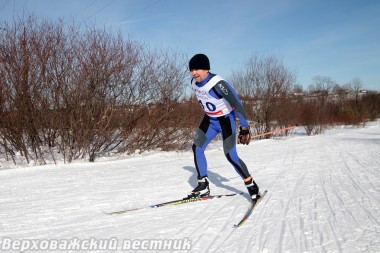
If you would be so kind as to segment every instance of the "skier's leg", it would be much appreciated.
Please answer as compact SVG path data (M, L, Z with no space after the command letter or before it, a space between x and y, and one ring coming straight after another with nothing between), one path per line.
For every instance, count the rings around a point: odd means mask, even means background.
M256 199L258 196L259 188L255 182L252 178L245 163L240 159L237 153L236 144L236 136L235 132L236 126L236 122L234 113L231 113L226 117L219 120L222 129L223 143L224 153L228 160L233 166L239 175L240 175L244 182L252 199Z
M246 165L239 157L237 153L236 144L236 122L235 117L233 112L224 118L219 119L220 124L222 132L224 153L229 162L231 163L239 175L244 179L249 178L250 176L248 169Z
M218 133L213 127L212 128L210 122L211 118L206 115L205 115L199 127L196 131L195 133L194 142L192 146L192 148L194 156L194 161L198 176L198 179L202 178L207 176L207 163L206 158L204 153L205 149L212 139L214 139Z

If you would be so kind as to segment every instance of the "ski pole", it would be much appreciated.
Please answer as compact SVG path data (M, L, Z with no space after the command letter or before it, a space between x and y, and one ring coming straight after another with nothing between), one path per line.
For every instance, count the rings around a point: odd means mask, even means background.
M275 130L268 132L260 134L253 136L251 136L251 139L267 135L279 132L284 131L295 128L296 127L298 126L290 126L285 128Z

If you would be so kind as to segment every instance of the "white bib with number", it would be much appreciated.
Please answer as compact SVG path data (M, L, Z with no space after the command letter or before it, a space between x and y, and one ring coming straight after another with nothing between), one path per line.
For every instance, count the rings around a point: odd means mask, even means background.
M209 92L219 81L223 80L220 76L216 75L210 79L204 86L200 87L197 86L195 80L192 81L192 86L198 100L206 114L212 117L217 117L226 115L232 111L233 109L229 103L223 98L219 99L219 98L212 97Z

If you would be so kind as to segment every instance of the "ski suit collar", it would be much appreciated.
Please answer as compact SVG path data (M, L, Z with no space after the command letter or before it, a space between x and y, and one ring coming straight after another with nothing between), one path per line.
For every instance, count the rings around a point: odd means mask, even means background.
M211 78L215 76L216 75L209 72L207 77L202 81L200 82L196 82L196 85L199 87L203 87Z

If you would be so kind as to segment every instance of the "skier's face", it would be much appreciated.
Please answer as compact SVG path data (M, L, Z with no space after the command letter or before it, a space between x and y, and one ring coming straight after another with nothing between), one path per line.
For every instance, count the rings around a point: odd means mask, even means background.
M198 69L193 69L189 72L191 72L191 74L195 80L195 81L199 83L200 82L204 80L208 75L209 71L208 70Z

